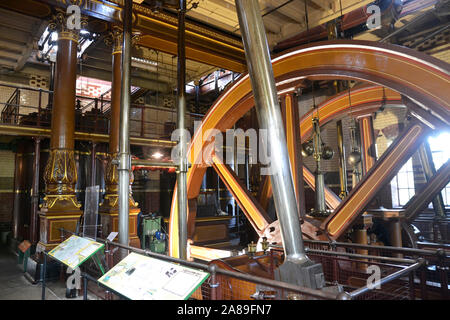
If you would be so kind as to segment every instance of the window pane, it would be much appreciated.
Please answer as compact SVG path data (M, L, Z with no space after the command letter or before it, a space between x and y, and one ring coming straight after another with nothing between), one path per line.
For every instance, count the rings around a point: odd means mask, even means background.
M398 175L398 187L401 188L407 188L408 186L407 174L404 172L400 172Z
M409 200L409 190L407 189L399 189L399 204L401 205L405 205Z

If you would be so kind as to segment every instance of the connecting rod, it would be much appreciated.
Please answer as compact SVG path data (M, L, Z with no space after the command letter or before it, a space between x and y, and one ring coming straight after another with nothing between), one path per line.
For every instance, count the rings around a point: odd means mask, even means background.
M298 209L286 142L286 138L275 83L268 45L259 5L257 0L236 0L236 5L245 52L260 128L266 130L267 134L266 148L270 157L270 174L276 211L280 225L285 254L285 261L278 271L276 277L280 280L316 288L323 287L323 275L322 266L315 264L306 256L302 236L298 214Z

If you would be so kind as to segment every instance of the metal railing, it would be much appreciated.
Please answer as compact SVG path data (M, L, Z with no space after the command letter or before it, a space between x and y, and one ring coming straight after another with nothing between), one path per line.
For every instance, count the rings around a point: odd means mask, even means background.
M0 89L14 89L8 100L0 101L0 107L2 111L1 118L1 123L23 127L49 128L51 125L51 118L52 112L51 99L53 92L48 90L24 87L4 84L0 84ZM171 125L171 118L174 123L176 116L176 110L168 108L138 104L132 104L130 115L130 137L136 137L162 139L170 139L170 136L175 127ZM107 92L98 97L77 96L74 102L75 114L75 130L83 133L106 134L109 132L110 121L111 111L110 113L111 99L105 99ZM190 113L186 115L192 120L200 120L203 116L202 114ZM155 116L157 112L159 116Z
M6 103L2 111L1 118L2 118L2 122L7 123L14 123L17 121L18 115L18 108L17 106L20 102L20 91L19 89L15 89L13 93Z

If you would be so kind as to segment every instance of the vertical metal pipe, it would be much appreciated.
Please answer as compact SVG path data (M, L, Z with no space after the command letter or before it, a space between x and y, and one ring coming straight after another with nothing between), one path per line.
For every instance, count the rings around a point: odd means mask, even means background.
M390 230L389 229L390 233L391 246L398 247L403 247L402 236L402 231L401 224L399 220L394 220L392 221L391 221L389 226ZM394 253L394 257L401 258L404 256L400 253Z
M40 87L39 92L39 96L38 109L37 122L37 126L40 127L41 125L41 118L42 96L42 90Z
M414 276L414 272L411 272L409 275L409 300L415 300L415 289Z
M185 90L186 82L186 77L185 34L185 22L186 4L185 0L179 0L180 7L178 15L178 48L177 71L177 76L178 80L177 85L177 99L178 111L177 113L178 129L180 133L179 140L180 149L179 150L179 166L177 174L177 193L178 215L179 239L179 258L185 260L187 257L186 249L187 251L187 171L188 167L187 162L187 142L185 122L186 104Z
M273 72L267 40L258 2L254 0L236 0L236 5L242 37L244 45L247 63L253 91L260 128L267 130L268 136L267 146L271 159L271 179L276 210L280 224L286 260L301 264L309 260L305 254L298 214L297 204L286 144L286 140L280 108L278 101Z
M327 211L326 210L325 194L324 190L325 188L324 175L322 171L321 170L321 165L319 161L317 164L317 168L315 174L315 206L314 213L318 215L325 215Z
M88 277L85 275L83 275L83 300L88 300Z
M314 214L319 215L326 215L325 189L325 185L324 176L323 172L321 168L322 154L322 141L320 137L320 127L318 118L313 118L313 136L314 154L314 158L316 163L315 180L315 205Z
M214 83L215 93L217 94L219 93L218 80L218 71L215 71L214 74Z
M200 84L199 84L195 86L195 111L196 113L200 113Z
M436 173L436 171L432 157L432 154L429 145L426 140L419 148L419 155L423 170L424 171L425 179L428 182ZM433 208L437 217L445 217L445 206L444 206L442 194L439 192L433 200Z
M348 192L347 179L347 173L345 157L345 148L343 136L343 131L342 120L338 120L340 121L337 121L337 136L338 142L339 164L340 190L339 198L343 199L347 196Z
M24 161L23 157L24 149L24 143L19 143L15 158L14 188L13 218L13 238L16 240L22 240L21 227L23 224L23 217L20 209L21 205L21 193L23 186Z
M244 169L245 185L248 190L251 191L250 188L250 182L249 169L250 171L249 164L249 151L245 150L245 160ZM249 149L251 147L249 146L248 146ZM247 146L245 147L247 148Z
M356 243L366 245L368 244L367 230L364 228L358 228L355 232ZM357 269L362 270L366 270L368 265L367 263L357 263ZM368 255L368 250L364 249L357 249L355 253L363 255ZM360 259L363 261L369 261L366 259Z
M209 269L211 276L210 280L211 296L211 300L217 300L217 289L219 285L219 284L217 281L217 276L216 272L217 266L213 264L212 263L209 267Z
M41 296L41 300L45 300L46 288L46 276L47 270L46 272L47 264L47 252L44 251L43 254L43 265L41 271L41 278L42 283L41 288L42 286Z
M30 224L30 239L33 245L37 243L37 238L38 212L39 206L38 208L39 202L39 178L40 148L40 144L41 140L38 136L34 139L35 141L34 161L33 170L33 182L31 200L32 204Z
M91 157L91 176L90 186L95 186L96 184L96 143L94 142L92 142Z
M239 152L238 150L237 139L234 139L233 144L233 161L232 168L236 175L237 177L239 174L238 153ZM236 199L234 199L234 205L233 212L233 216L238 217L239 213L239 205ZM216 70L215 74L216 80L217 78L217 72ZM236 125L234 125L233 129L236 130ZM239 219L240 218L236 218L238 222Z
M131 43L132 21L132 0L124 0L125 6L123 12L123 40L122 63L121 105L120 113L119 140L119 163L118 167L119 179L119 209L118 220L119 243L128 245L129 239L129 189L131 162L130 156L129 133L129 115L131 91L130 83L131 73ZM121 250L121 255L124 256L126 251Z
M144 137L145 129L145 109L147 109L143 106L141 106L141 137Z
M53 99L54 86L55 76L56 63L52 61L50 63L50 73L49 88L50 94L49 92L48 99L48 106L51 107L52 107Z
M349 160L352 160L353 171L352 172L352 188L354 188L361 179L361 157L360 146L358 138L358 129L355 122L350 128L350 131L352 143L352 151L350 155Z

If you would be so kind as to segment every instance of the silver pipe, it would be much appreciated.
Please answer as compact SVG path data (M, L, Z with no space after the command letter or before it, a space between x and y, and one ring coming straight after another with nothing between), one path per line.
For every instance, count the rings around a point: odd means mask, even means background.
M316 163L315 180L315 205L314 214L319 215L326 215L325 189L324 175L321 168L321 164L323 152L322 143L320 136L319 118L313 118L313 136L314 154L314 158Z
M379 256L370 255L362 254L358 254L343 252L335 251L331 251L312 249L306 248L306 252L313 254L341 256L352 258L362 259L370 259L375 260L392 262L399 263L408 263L410 264L416 262L416 260L410 259L398 258ZM366 263L368 264L370 263L366 260Z
M325 255L340 256L361 259L369 259L383 261L393 262L398 263L411 264L416 262L418 260L411 259L397 258L382 256L378 256L362 254L357 254L339 251L331 251L315 249L311 249L306 246L305 251L309 254L316 254ZM282 249L282 246L278 245L269 245L269 247L277 249ZM434 251L433 254L437 254ZM307 242L307 240L304 241Z
M178 110L177 115L178 129L180 133L179 139L179 167L177 173L177 193L178 215L179 241L179 258L185 260L187 259L187 188L187 172L188 168L187 159L187 142L185 121L186 105L185 89L186 85L186 66L185 43L185 22L186 4L185 0L179 0L180 7L178 15L178 50L177 73L178 82L177 89L177 100Z
M315 211L314 213L318 215L323 215L327 213L326 206L324 189L325 187L324 175L322 171L321 172L321 167L322 166L318 165L315 174L315 184L316 182L315 189Z
M121 101L119 135L119 163L118 167L119 181L119 207L118 220L119 244L128 245L129 241L129 199L130 177L131 163L129 137L129 114L131 99L131 67L131 43L132 21L132 0L124 0L123 35L122 68ZM121 254L122 256L126 255L126 251L122 249Z
M176 168L178 167L175 163L167 161L158 161L148 160L138 159L136 160L134 159L130 161L133 166L150 166L168 168Z
M432 154L428 142L424 141L419 149L419 155L423 170L425 178L427 182L436 174L436 171L432 157ZM432 204L433 202L433 209L437 217L445 217L445 208L443 200L442 193L439 192L433 199Z
M402 247L382 246L376 246L360 244L356 243L338 242L334 241L330 242L321 240L315 240L305 239L305 243L316 244L327 245L332 247L355 248L372 249L376 249L382 251L386 251L401 252L406 254L417 255L436 255L438 251L431 250L419 249ZM275 244L273 247L277 247Z
M345 156L345 146L343 136L343 131L342 120L338 120L340 121L337 121L337 132L338 142L339 164L340 187L341 189L339 197L343 199L347 196L348 192L347 179L347 172Z
M305 254L298 214L298 210L286 144L286 139L274 78L266 35L259 7L258 0L235 0L249 73L254 96L257 113L261 129L267 130L268 141L267 146L271 159L271 180L276 211L279 219L286 260L300 265L309 260Z

